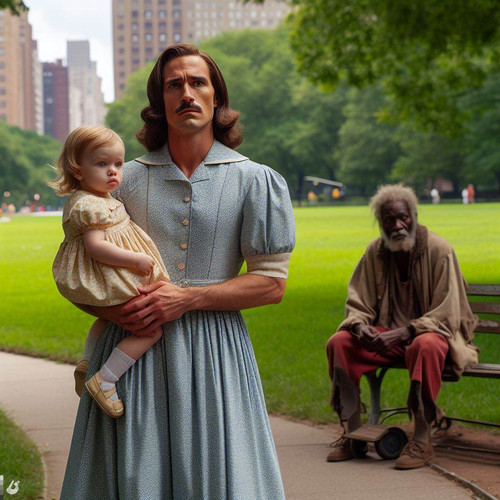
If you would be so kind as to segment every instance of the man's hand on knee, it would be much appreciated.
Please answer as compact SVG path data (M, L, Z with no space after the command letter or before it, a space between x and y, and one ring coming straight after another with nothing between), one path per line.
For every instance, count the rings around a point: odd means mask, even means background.
M366 349L371 352L374 350L372 344L378 333L374 326L361 324L357 324L351 329L351 333L361 344Z
M383 353L388 351L394 348L399 345L406 343L410 340L411 336L409 329L405 327L401 327L378 334L375 339L371 342L372 351L378 353Z

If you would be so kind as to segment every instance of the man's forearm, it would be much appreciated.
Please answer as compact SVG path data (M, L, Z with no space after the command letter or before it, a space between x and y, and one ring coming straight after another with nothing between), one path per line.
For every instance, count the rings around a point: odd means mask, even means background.
M202 287L190 287L185 290L190 304L189 310L216 310L225 311L240 310L269 304L278 303L282 300L285 289L286 280L284 279L252 274L245 274L219 284Z

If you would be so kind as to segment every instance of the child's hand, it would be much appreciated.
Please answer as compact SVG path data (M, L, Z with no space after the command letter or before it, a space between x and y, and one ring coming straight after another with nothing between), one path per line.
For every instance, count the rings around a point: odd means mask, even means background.
M146 275L150 274L153 270L154 266L154 262L153 258L144 253L137 253L135 267L141 275Z

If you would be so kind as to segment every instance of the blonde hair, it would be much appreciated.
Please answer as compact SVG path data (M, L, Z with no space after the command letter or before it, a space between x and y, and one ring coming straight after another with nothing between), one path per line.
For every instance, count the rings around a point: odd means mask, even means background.
M84 155L90 148L95 149L113 145L118 141L123 143L120 137L115 132L110 129L105 127L89 126L82 126L75 129L69 134L64 143L62 151L54 168L58 172L58 177L53 181L48 182L48 185L53 188L57 195L62 196L68 195L80 188L80 182L74 175L76 170L80 165Z
M370 206L375 217L381 224L381 212L383 207L387 202L400 201L406 202L414 223L417 221L417 212L418 200L412 188L404 186L402 183L392 185L384 185L380 187L370 201Z

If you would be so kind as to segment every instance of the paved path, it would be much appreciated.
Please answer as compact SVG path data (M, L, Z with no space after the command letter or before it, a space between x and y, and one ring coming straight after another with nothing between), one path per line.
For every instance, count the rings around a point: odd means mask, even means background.
M293 422L277 417L270 417L288 500L355 500L359 499L384 500L444 500L455 500L470 499L471 495L465 490L428 468L411 471L397 471L392 468L392 462L383 461L373 454L367 459L331 464L325 461L329 443L333 438L331 431ZM73 388L73 367L44 360L0 352L0 407L25 430L41 451L45 465L47 486L44 497L48 500L59 497L78 401Z

